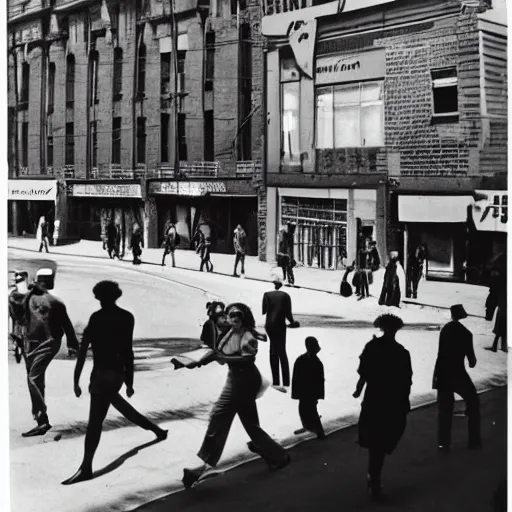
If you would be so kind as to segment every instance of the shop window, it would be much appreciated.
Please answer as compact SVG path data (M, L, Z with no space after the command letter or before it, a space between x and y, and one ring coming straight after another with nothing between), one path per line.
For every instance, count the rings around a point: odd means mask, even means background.
M180 113L178 115L178 155L180 161L184 161L188 160L188 154L186 138L186 114Z
M138 117L137 120L137 162L135 163L141 164L145 164L146 160L146 118L142 117Z
M99 103L98 79L99 67L99 55L97 51L91 51L89 59L89 83L90 105L92 106Z
M112 142L112 151L111 164L121 164L121 121L122 121L121 117L113 117Z
M91 167L95 169L98 165L97 160L98 149L97 128L97 121L92 121L90 124L90 130L91 152Z
M66 70L66 107L73 107L74 103L75 79L75 59L74 55L68 55L66 61L67 65Z
M122 77L123 55L123 50L118 47L114 49L113 79L113 97L114 101L119 101L122 97Z
M171 91L170 85L171 71L171 52L160 53L161 89L161 94L169 94Z
M70 165L70 166L74 165L74 151L75 147L74 130L74 123L66 123L65 132L66 130L65 139L65 165Z
M54 150L53 135L48 135L47 138L47 152L46 157L47 167L53 167L54 163Z
M206 34L206 52L205 75L205 80L204 87L205 91L209 91L213 90L214 76L214 70L215 48L215 31L208 31Z
M376 81L317 88L316 94L316 149L325 149L359 147L378 147L384 145L384 116L383 81Z
M21 145L21 167L28 167L28 130L29 122L22 122Z
M458 82L457 71L454 66L449 68L436 69L431 71L432 82L433 114L434 117L439 117L458 116Z
M142 43L139 48L138 59L138 66L137 89L137 94L138 98L143 98L145 93L146 77L146 46Z
M300 82L289 82L281 84L281 101L282 105L281 130L281 162L287 164L300 164Z
M56 68L55 63L51 62L50 61L48 71L48 96L47 113L52 114L54 110L55 88L55 76Z
M160 129L161 137L161 163L169 163L169 132L170 114L161 114L161 131Z
M214 161L214 114L213 110L209 110L204 112L204 160L210 162Z
M23 62L22 67L22 80L21 87L20 102L19 106L20 110L28 110L29 94L30 68L30 66L27 62Z

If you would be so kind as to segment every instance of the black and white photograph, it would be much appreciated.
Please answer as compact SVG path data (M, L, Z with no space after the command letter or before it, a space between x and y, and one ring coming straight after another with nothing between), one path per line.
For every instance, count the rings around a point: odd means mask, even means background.
M507 512L508 495L508 352L507 329L508 257L508 16L511 5L505 0L6 0L1 111L5 186L6 345L1 362L2 511L11 512L371 512Z

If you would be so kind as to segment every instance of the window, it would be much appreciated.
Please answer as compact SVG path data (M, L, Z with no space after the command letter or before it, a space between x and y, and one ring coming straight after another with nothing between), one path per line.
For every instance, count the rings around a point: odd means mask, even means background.
M214 161L214 119L213 110L209 110L204 112L204 160L210 162Z
M74 149L75 145L74 134L74 123L66 123L66 129L65 127L66 132L65 137L65 165L74 165Z
M54 163L54 150L53 139L53 135L48 135L47 138L47 153L46 158L47 162L47 167L53 167Z
M317 124L316 141L316 149L325 149L359 147L376 147L384 145L384 118L383 81L376 81L317 88L316 94L316 120Z
M161 71L161 94L169 94L171 91L170 87L171 65L171 52L160 53L160 57L161 61L160 63Z
M146 164L146 118L142 117L137 117L137 159L136 163L141 164Z
M53 113L54 109L55 89L55 73L56 69L55 64L56 63L50 62L48 72L48 98L47 113L49 114Z
M92 121L90 124L90 137L91 151L90 156L91 154L91 160L90 160L92 169L97 167L98 142L97 135L97 121Z
M111 164L121 164L121 117L113 117L112 144L112 151Z
M73 107L74 101L75 79L75 59L74 55L68 55L67 59L66 76L66 107Z
M432 70L431 74L432 78L433 98L433 116L458 116L458 84L457 71L455 67L451 67L449 68L445 68Z
M186 138L186 114L182 113L178 113L178 155L180 161L184 161L188 160L188 156Z
M24 110L28 109L29 95L30 68L30 66L27 62L23 62L22 67L22 81L21 88L20 103L19 107Z
M281 84L281 100L282 106L281 129L281 150L282 162L287 164L300 163L300 135L299 128L300 110L299 106L300 102L300 82L290 82Z
M186 51L178 51L177 72L178 70L178 92L185 93L185 65ZM185 96L179 96L179 103L178 110L182 113L185 109Z
M123 54L123 50L120 48L115 48L114 51L113 77L113 97L114 101L119 101L122 97L122 74Z
M98 79L99 67L99 55L97 51L91 51L89 59L89 85L90 101L90 105L92 106L99 103Z
M160 129L161 137L161 163L169 163L169 132L170 114L161 114L161 131Z
M28 128L29 122L22 122L21 147L21 167L28 167Z
M139 48L138 61L138 67L137 90L137 96L143 99L145 91L146 71L146 46L142 43Z
M209 91L213 90L214 72L215 42L215 32L209 30L206 34L206 53L205 76L205 82L204 87L205 91Z

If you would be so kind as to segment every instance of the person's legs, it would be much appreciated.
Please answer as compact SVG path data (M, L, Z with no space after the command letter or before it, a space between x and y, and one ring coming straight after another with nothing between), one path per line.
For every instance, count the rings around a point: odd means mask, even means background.
M438 391L438 446L441 448L449 448L451 445L451 437L452 421L454 405L454 396L452 391Z
M162 266L165 266L165 263L166 257L168 253L167 248L165 248L163 252L162 261Z
M241 254L240 256L241 266L241 274L244 275L245 275L245 254Z
M237 274L237 268L241 258L241 255L237 250L235 256L235 261L233 275L236 276Z
M176 266L175 263L175 251L173 250L171 251L172 267L174 268Z
M381 449L374 448L370 448L369 451L368 478L370 488L373 498L377 498L380 497L381 489L381 478L383 466L385 458L385 451Z
M288 276L288 281L290 285L294 285L295 281L293 268L291 263L291 259L289 259L288 262L287 270Z
M277 355L280 362L281 369L283 380L283 386L287 387L290 386L290 375L289 364L286 351L286 336L281 336L279 340L276 344Z
M367 297L369 297L369 285L368 272L369 271L365 270L363 272L363 290L362 288L363 294Z
M508 352L508 349L507 338L506 334L501 336L501 350L504 352Z
M466 404L466 412L468 419L468 447L479 447L481 444L481 428L480 407L479 398L475 386L468 376L468 380L456 388L455 392L463 398Z
M317 400L303 400L305 399L299 401L299 413L303 427L307 430L316 434L320 440L321 439L325 438L325 435L317 409Z
M112 406L116 409L128 420L145 430L149 430L155 433L159 438L164 436L165 431L152 422L150 420L140 413L119 394L116 394L111 401Z
M406 291L405 289L406 298L410 298L412 294L412 280L413 282L412 275L412 269L410 265L407 269L406 276Z
M274 386L280 386L279 356L277 346L278 342L274 339L274 336L269 333L270 349L270 364L272 375L272 382Z

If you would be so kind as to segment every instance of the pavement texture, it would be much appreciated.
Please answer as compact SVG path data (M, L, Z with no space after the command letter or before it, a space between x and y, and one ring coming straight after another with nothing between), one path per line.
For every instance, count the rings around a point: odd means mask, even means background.
M138 508L136 512L166 512L172 510L187 512L213 512L231 510L278 512L340 511L363 512L376 510L418 512L506 512L507 434L507 389L503 388L480 395L482 412L482 428L484 447L476 451L467 449L467 423L464 417L454 417L453 432L454 445L450 454L440 454L436 447L436 406L430 406L416 410L409 415L406 432L396 452L386 459L383 475L385 499L383 506L370 502L366 489L367 451L355 444L357 428L349 428L330 435L325 442L309 441L291 449L292 463L278 473L268 473L261 459L241 466L236 470L205 480L189 491L176 494Z
M134 350L136 357L135 394L130 403L169 431L168 441L155 444L152 435L128 424L116 411L109 411L95 463L95 478L89 482L69 487L60 486L60 482L71 475L80 463L88 414L87 386L91 363L86 363L81 384L85 394L77 400L72 391L73 362L62 352L51 365L47 375L47 392L50 417L54 428L42 438L22 439L19 433L32 426L24 366L10 363L11 497L13 511L64 512L127 511L181 489L182 468L198 463L195 456L204 435L210 411L221 390L226 374L225 368L215 364L196 370L173 370L169 362L171 355L196 345L205 314L205 302L218 297L227 302L242 301L252 307L258 325L262 327L261 296L270 286L267 280L236 279L220 274L208 274L147 264L137 267L128 263L108 260L103 252L98 252L98 257L88 258L86 251L79 254L42 254L10 248L9 267L46 265L50 259L57 267L55 295L63 299L78 333L84 327L91 313L99 307L90 290L97 281L107 278L119 281L124 292L119 304L133 312L136 319ZM404 304L401 309L380 307L374 297L358 302L355 297L345 299L337 295L300 288L288 288L293 304L294 314L302 328L289 330L287 346L290 366L304 350L304 338L309 335L317 336L322 347L320 355L326 370L326 399L318 407L328 433L356 423L361 403L351 397L357 378L358 358L365 344L375 332L372 323L376 316L390 309L401 316L406 324L397 339L411 352L413 371L412 405L417 406L436 400L431 384L440 326L448 320L448 312L444 308ZM482 349L492 342L492 324L482 319L487 289L459 284L461 296L452 302L474 303L475 315L464 321L474 334L478 365L469 372L480 390L507 383L507 359L504 353L495 354ZM307 439L308 435L295 436L293 432L300 426L296 402L271 388L258 402L261 425L278 441L288 447ZM247 436L236 418L220 466L224 470L252 458L246 447ZM268 344L261 342L257 363L263 376L270 377ZM442 301L453 291L449 283L435 283ZM376 296L376 282L369 291ZM194 254L183 251L183 258ZM162 254L154 249L155 259Z

